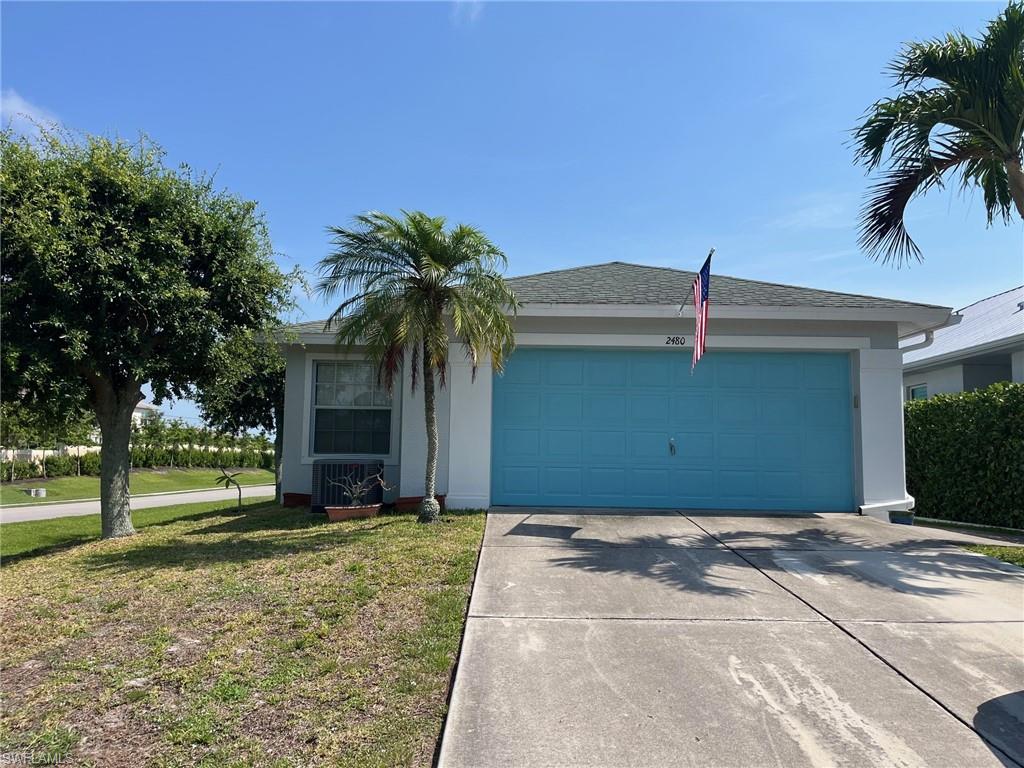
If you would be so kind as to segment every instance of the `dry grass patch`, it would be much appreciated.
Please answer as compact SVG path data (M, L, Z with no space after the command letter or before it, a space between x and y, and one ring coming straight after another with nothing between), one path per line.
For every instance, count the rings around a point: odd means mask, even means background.
M67 765L327 765L358 766L429 765L442 720L447 684L461 634L467 597L484 521L483 513L450 515L438 526L419 526L411 515L337 524L273 505L249 506L243 514L193 504L196 511L145 529L137 537L24 556L4 566L0 624L3 706L2 750L61 756Z

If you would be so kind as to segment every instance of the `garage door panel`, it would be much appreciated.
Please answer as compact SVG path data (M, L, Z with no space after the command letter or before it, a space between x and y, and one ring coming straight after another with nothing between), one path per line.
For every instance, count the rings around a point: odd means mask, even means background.
M749 502L758 498L758 472L750 470L740 470L718 469L716 473L716 488L718 497L727 500L737 501L741 500Z
M757 446L757 436L753 433L727 433L718 435L716 456L721 466L749 466L756 461L758 455Z
M732 356L721 361L717 367L716 385L721 388L736 389L755 389L758 385L757 368L755 362Z
M492 498L494 503L539 506L598 506L840 511L853 509L849 365L847 354L709 352L691 377L689 350L519 349L509 360L505 374L495 376L493 392Z
M637 394L629 397L629 416L633 424L665 424L666 416L669 412L669 395Z
M584 460L596 460L595 464L612 459L624 460L628 454L628 433L624 431L595 430L582 433L582 448Z
M542 410L545 426L579 426L582 422L582 394L571 392L546 392L542 397Z
M653 387L670 388L672 383L672 362L669 357L662 355L643 357L635 357L631 358L629 386L638 388Z
M666 432L655 432L637 431L630 434L629 447L629 456L635 459L663 461L670 458L669 445L670 435Z
M584 474L584 479L591 493L596 496L613 496L620 499L625 497L628 490L626 472L623 468L589 468Z
M677 456L680 460L675 463L683 463L689 466L713 466L715 458L715 436L711 431L702 433L693 433L685 434L676 440Z
M638 506L647 506L644 502L653 503L670 495L671 472L667 468L634 468L626 471L630 494L638 500Z
M581 432L574 430L548 430L544 432L543 443L544 458L559 461L564 461L569 459L577 461L581 458Z
M585 393L583 397L583 415L587 424L599 423L606 424L624 425L628 423L627 399L624 393Z
M501 469L501 478L504 491L511 495L536 495L539 491L539 467L531 466L526 467L518 466L508 466Z
M628 385L629 375L629 367L628 360L624 359L619 355L613 353L602 356L598 356L591 360L587 361L584 371L585 382L588 387L609 388L623 388Z
M534 425L539 425L541 413L539 393L530 391L512 391L507 394L502 404L504 412L504 417L509 425L519 426Z
M582 480L583 472L581 467L575 466L568 467L564 466L548 466L543 469L542 476L542 489L544 493L553 496L570 496L576 499L582 492Z
M499 437L503 449L504 455L510 458L517 457L537 458L539 454L540 446L540 431L535 429L519 429L509 428Z
M802 379L800 362L795 360L783 359L763 361L760 366L760 387L771 390L782 389L794 390L800 388Z
M674 393L670 398L670 422L672 426L695 427L714 424L714 400L711 390L707 391Z
M563 357L547 359L543 367L543 384L559 387L565 386L578 387L583 383L583 373L584 363L582 357L578 355L567 355Z
M750 425L756 423L758 416L758 400L748 394L719 394L716 399L718 423L723 426L734 425Z

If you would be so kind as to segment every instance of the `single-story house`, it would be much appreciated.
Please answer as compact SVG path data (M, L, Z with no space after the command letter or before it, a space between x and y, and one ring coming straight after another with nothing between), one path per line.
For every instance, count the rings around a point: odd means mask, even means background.
M969 391L986 387L997 382L1024 382L1024 285L984 299L959 310L953 317L957 322L924 335L924 339L911 338L903 345L904 393L906 399L923 399L936 394Z
M906 491L903 446L901 339L946 324L952 311L945 307L712 275L706 355L691 373L693 272L615 262L510 278L522 306L515 321L517 347L499 376L485 362L474 377L461 349L453 343L446 389L440 390L438 408L440 445L436 483L449 508L485 508L491 506L657 508L786 511L857 511L883 516L914 505ZM384 467L392 498L411 503L423 497L426 444L422 391L413 392L408 370L390 395L357 349L340 351L322 321L295 325L287 349L282 491L288 504L323 503L328 469L362 462Z

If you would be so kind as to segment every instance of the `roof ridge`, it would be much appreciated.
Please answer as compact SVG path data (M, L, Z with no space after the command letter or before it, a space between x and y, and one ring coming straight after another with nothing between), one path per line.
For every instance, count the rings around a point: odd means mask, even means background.
M1024 284L1022 284L986 297L979 299L956 310L957 313L962 312L969 308L981 303L1018 290L1024 289Z
M889 301L945 309L944 305L930 304L919 302L911 302L904 299L845 292L788 283L779 283L732 276L713 272L712 277L726 278L749 284L764 286L783 287L801 290L807 290L847 297ZM510 279L516 279L546 275L562 272L578 271L588 269L613 265L619 265L684 274L695 275L694 271L662 266L649 265L615 260L592 265L586 265L558 270L551 270L544 272L518 276Z

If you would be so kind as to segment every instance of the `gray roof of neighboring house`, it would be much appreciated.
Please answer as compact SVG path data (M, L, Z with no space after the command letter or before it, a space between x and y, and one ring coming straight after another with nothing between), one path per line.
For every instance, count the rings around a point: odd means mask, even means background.
M904 365L918 364L934 359L951 357L960 351L976 350L980 347L986 347L1024 335L1024 311L1020 305L1024 300L1024 286L1019 286L1010 290L981 300L958 311L961 318L960 323L934 331L934 341L930 346L904 354Z
M512 278L508 280L522 303L665 305L689 303L695 274L689 271L616 262L565 269ZM935 306L890 299L828 291L724 276L712 272L709 297L713 305L804 306L843 308L914 308Z

